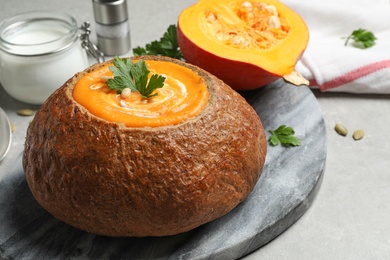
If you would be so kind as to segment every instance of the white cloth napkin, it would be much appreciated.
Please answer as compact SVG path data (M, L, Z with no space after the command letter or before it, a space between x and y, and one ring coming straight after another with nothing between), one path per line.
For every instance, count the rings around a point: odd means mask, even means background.
M307 48L297 65L295 69L311 82L311 86L317 87L322 91L336 91L358 93L390 93L390 0L330 0L326 1L318 0L303 1L299 0L280 0L286 5L297 13L305 20L310 32L310 40ZM355 30L361 28L370 31L377 37L376 43L372 48L362 49L354 47L350 39L348 46L344 46L346 38Z

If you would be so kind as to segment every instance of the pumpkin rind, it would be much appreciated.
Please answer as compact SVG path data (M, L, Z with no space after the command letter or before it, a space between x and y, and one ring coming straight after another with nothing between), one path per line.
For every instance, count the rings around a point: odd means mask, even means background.
M307 27L301 17L290 9L278 1L274 0L255 1L275 6L280 16L284 18L290 26L290 30L287 37L282 40L277 44L268 49L247 49L233 48L207 36L202 29L202 15L208 10L213 9L215 5L221 10L220 6L227 8L236 3L244 2L246 1L228 0L219 0L213 1L201 0L194 5L187 8L180 14L178 22L178 42L181 50L186 61L202 68L215 75L236 90L248 90L258 88L264 86L293 71L296 63L299 59L307 46L309 35ZM232 15L229 11L221 15Z

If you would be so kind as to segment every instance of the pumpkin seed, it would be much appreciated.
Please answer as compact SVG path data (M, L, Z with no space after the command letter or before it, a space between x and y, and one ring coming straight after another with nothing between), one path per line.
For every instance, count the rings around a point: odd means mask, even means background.
M264 7L267 11L267 12L271 13L273 15L278 16L278 12L275 6L271 5L267 5Z
M34 114L34 111L30 109L21 109L17 111L17 114L23 116L30 116Z
M13 123L11 123L11 132L13 133L16 129L16 125Z
M353 134L353 139L357 141L358 140L362 139L363 138L365 133L364 132L364 131L360 129L361 130L356 130Z
M335 125L335 131L339 134L345 136L348 134L348 131L346 127L341 124L340 125L339 123Z
M269 18L269 20L268 24L270 28L277 29L281 27L281 23L278 17L279 16L273 15Z
M284 81L285 81L288 83L290 83L296 86L300 86L304 85L309 86L310 84L308 80L302 76L299 72L295 71L292 71L292 72L283 76Z
M108 80L114 78L110 76L108 76L102 75L104 76L100 76L101 81L104 83L106 83Z
M121 98L125 99L130 97L131 96L131 92L130 88L124 88L122 92L121 93Z

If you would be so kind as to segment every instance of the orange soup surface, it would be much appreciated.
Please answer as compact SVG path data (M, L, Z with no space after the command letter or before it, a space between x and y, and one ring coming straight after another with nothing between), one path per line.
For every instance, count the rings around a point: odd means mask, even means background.
M129 97L124 99L114 90L109 89L107 85L102 81L101 76L112 76L109 66L113 64L105 66L86 75L79 80L76 85L73 92L73 97L78 103L86 108L92 114L103 119L113 122L122 123L129 127L154 127L172 125L178 124L185 120L198 115L203 109L207 103L208 97L208 90L204 79L190 69L171 62L161 61L145 60L148 68L151 72L149 76L153 74L158 74L165 77L164 87L154 90L158 95L150 98L143 98L139 92L133 92Z

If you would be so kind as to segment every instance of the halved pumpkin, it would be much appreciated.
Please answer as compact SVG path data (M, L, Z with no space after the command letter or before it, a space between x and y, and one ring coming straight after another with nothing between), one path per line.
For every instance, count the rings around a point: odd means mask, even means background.
M306 24L299 15L277 0L246 1L238 0L202 0L184 10L180 15L178 21L178 43L186 61L202 68L215 75L236 90L248 90L258 88L266 85L281 77L287 78L291 75L295 75L294 70L295 65L307 46L309 38L309 34Z

